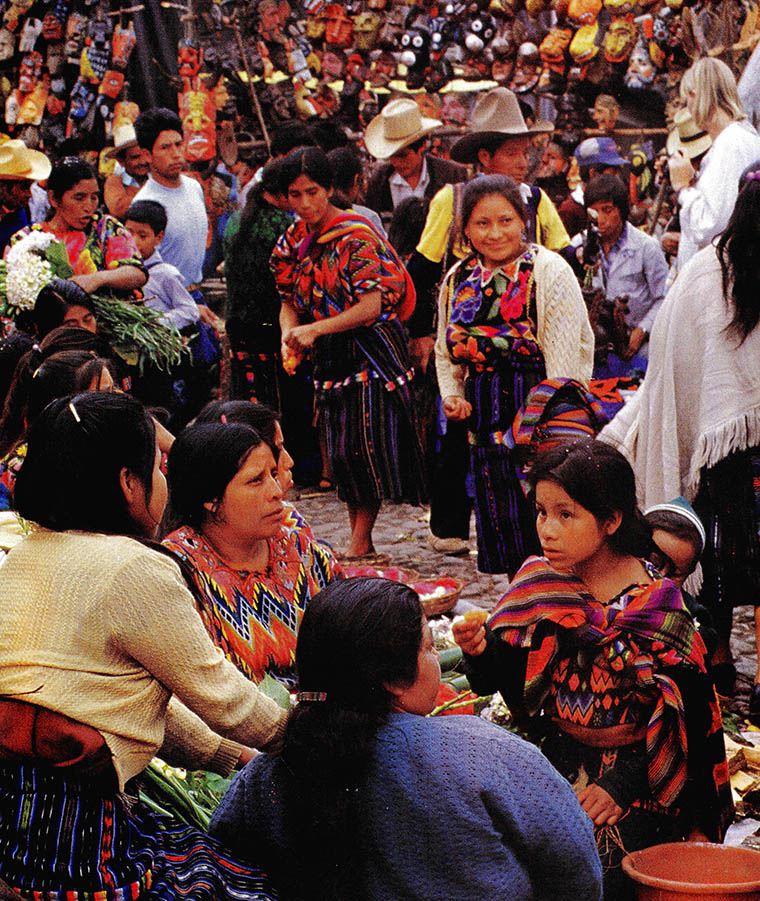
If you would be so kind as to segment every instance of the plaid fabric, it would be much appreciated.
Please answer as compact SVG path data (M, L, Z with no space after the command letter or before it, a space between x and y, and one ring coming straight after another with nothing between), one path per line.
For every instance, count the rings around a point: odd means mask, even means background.
M604 697L604 673L628 673L634 694L653 703L646 731L649 783L653 798L665 808L674 804L687 782L687 743L683 702L678 687L662 670L672 666L691 666L704 673L706 650L675 584L659 578L648 563L648 572L655 580L649 584L632 586L608 604L599 603L573 574L554 572L545 558L533 557L525 562L489 619L489 625L511 646L529 648L524 694L527 712L536 714L550 695L553 680L567 658L581 651L597 651L592 660L600 675L595 693ZM725 756L715 764L713 774L714 790L722 802L720 834L730 821L731 807ZM705 739L722 730L720 713L714 694L711 700L712 720ZM575 710L584 708L584 698L579 698Z

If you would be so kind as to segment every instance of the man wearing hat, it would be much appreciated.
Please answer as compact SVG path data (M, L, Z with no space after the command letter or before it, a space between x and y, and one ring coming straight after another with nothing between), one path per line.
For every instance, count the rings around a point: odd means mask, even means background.
M114 148L107 153L107 158L117 160L122 170L108 177L104 185L104 202L110 214L122 221L134 197L147 180L150 167L150 152L139 147L133 124L127 124L114 129Z
M33 182L46 180L51 170L51 163L43 153L27 148L23 141L4 139L0 144L0 253L9 245L11 236L24 227L31 224L28 207Z
M576 148L573 155L579 170L580 183L559 207L559 214L570 236L574 236L587 227L588 223L584 203L584 190L590 179L602 174L619 174L626 161L619 154L617 146L611 137L596 137L583 140Z
M385 162L376 169L367 187L365 202L368 207L376 211L387 225L396 206L404 199L411 196L432 198L444 185L464 181L467 176L467 168L427 153L428 135L444 124L439 120L422 116L418 105L412 98L401 98L389 102L367 127L364 139L367 150L375 158Z
M519 185L528 213L527 225L528 239L558 252L570 246L568 235L551 200L541 189L524 184L529 165L528 152L533 135L554 130L549 122L527 127L516 94L506 88L499 86L480 97L473 109L470 120L471 131L456 141L451 149L451 158L462 163L477 164L485 174L501 174L510 177ZM460 220L462 186L449 184L437 192L432 200L421 239L408 265L417 293L417 307L407 326L413 338L429 340L432 349L433 315L436 303L435 289L444 271L467 253ZM431 545L434 549L451 554L466 552L471 508L465 485L466 471L469 457L466 424L447 422L447 431L440 441L441 452L435 464L431 480Z

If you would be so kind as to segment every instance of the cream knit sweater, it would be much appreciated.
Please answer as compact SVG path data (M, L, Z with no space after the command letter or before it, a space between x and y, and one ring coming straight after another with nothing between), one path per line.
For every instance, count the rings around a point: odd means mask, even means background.
M531 245L535 255L534 274L536 287L537 325L537 340L544 355L547 378L570 378L586 384L591 377L593 365L594 339L585 304L576 278L569 264L558 254L537 245ZM446 276L438 299L438 328L435 349L436 371L441 398L464 395L464 382L468 365L452 363L446 343L449 312L446 285L456 266Z
M284 712L255 688L209 639L176 563L128 537L86 533L38 530L10 551L0 572L0 694L39 704L98 729L110 748L121 789L128 780L142 771L163 745L175 761L183 752L185 766L223 770L231 768L241 750L233 742L261 748L276 746L284 728Z

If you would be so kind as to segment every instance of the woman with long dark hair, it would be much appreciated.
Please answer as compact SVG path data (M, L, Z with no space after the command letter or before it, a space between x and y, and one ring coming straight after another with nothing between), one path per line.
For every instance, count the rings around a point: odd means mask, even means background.
M308 350L313 369L317 423L326 453L330 460L339 496L347 505L352 532L346 554L355 558L373 553L372 531L382 500L418 504L424 497L422 454L417 419L411 399L410 385L413 373L403 321L414 307L414 286L396 253L361 216L335 208L330 199L334 180L325 152L313 147L294 151L283 161L281 184L300 219L280 239L270 259L282 301L280 318L284 360L289 354L300 360Z
M409 586L383 579L352 579L332 584L312 600L303 617L296 655L300 699L289 720L281 755L260 755L234 782L213 818L210 832L244 856L254 851L274 878L283 899L349 901L366 898L443 899L466 898L523 901L536 898L575 897L593 901L600 895L601 872L588 818L581 811L572 791L534 747L516 736L473 716L426 718L434 706L440 678L438 655L418 597Z
M690 501L706 528L707 542L701 559L703 579L699 600L711 609L718 632L718 645L712 659L714 679L720 694L733 695L736 674L729 645L733 606L755 604L756 646L760 647L760 566L758 474L760 470L760 305L757 286L760 281L760 158L741 174L737 202L727 227L717 243L698 252L679 276L656 319L651 338L650 366L643 386L599 436L622 449L634 467L643 505L650 507L680 495ZM760 667L758 663L750 704L751 714L760 721Z

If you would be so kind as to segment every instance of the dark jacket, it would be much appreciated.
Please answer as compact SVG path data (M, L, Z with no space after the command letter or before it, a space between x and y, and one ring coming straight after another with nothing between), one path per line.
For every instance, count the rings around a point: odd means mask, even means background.
M365 205L379 213L386 223L393 211L393 205L389 179L394 170L390 162L386 162L377 167L369 182L366 192ZM429 199L433 197L441 187L447 184L465 181L467 177L467 167L426 153L425 158L430 180L424 195Z

